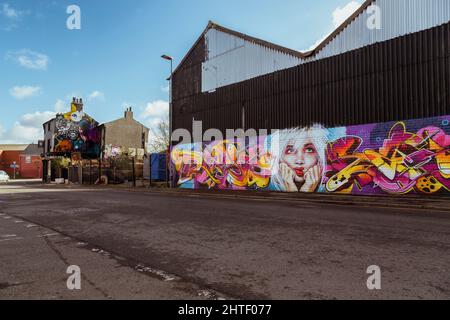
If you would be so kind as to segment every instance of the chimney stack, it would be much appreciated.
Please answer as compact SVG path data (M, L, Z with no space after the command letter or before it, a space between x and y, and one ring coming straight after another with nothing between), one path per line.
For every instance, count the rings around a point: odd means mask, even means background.
M76 108L76 109L78 112L82 112L83 110L83 102L82 98L78 99L78 98L73 97L73 104L75 104Z
M124 117L125 115L125 119L126 119L129 120L127 119L132 120L134 118L133 114L132 107L130 107L126 109L125 113Z

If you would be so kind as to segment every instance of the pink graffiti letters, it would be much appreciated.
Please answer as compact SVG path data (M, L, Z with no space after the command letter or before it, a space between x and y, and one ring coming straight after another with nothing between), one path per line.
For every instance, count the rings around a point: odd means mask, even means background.
M436 118L412 120L387 124L376 124L325 129L323 126L317 125L307 128L287 129L256 139L256 143L246 146L245 141L235 140L216 141L205 145L201 148L197 145L184 145L175 147L171 154L179 185L185 188L231 189L238 190L272 190L288 192L322 192L356 194L404 194L413 193L426 195L450 193L450 116Z

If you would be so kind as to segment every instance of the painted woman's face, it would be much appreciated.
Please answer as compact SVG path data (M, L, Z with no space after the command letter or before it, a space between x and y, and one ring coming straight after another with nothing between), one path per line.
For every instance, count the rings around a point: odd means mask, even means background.
M301 183L305 181L304 177L306 172L310 169L315 166L319 163L319 156L316 148L313 143L311 139L307 139L300 142L289 141L284 149L281 157L281 161L286 164L296 173L295 182Z

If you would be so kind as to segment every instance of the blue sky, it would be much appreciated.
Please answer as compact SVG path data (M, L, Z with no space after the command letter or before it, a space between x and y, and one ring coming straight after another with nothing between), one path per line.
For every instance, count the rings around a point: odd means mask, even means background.
M176 65L195 42L210 20L229 28L297 50L308 49L334 29L336 25L355 10L362 0L189 0L70 0L0 0L0 143L29 143L38 140L42 133L41 123L58 111L68 111L70 98L75 95L85 100L85 111L100 122L110 121L122 116L125 106L133 106L136 118L151 127L168 112L168 89L166 79L170 73L168 63L159 57L164 53L174 56ZM67 7L73 4L81 7L81 30L70 30L66 28Z

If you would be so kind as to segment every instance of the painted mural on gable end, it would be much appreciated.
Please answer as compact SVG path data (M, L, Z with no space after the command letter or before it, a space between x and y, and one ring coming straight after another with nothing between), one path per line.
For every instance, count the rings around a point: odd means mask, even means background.
M131 148L109 144L105 146L104 155L104 159L113 159L121 156L125 156L139 160L143 160L144 158L145 153L145 149L141 148Z
M98 123L83 111L83 103L81 99L74 99L71 104L71 108L70 112L56 115L56 134L54 151L57 153L71 153L75 152L91 156L98 157L100 153L100 134L98 128Z
M176 180L180 188L203 189L264 190L288 192L311 192L357 194L399 194L450 195L450 115L432 118L334 128L325 128L320 125L304 128L285 129L264 137L258 137L254 144L237 140L231 141L218 141L203 145L203 150L196 144L175 146L172 152L172 160L177 175ZM196 159L189 162L185 159Z

